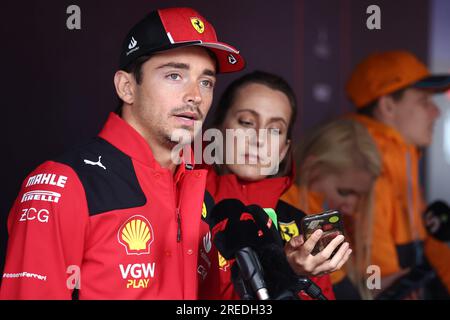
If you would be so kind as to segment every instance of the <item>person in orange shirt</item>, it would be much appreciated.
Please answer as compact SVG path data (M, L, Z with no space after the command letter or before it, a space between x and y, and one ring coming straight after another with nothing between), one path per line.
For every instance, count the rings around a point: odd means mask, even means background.
M327 209L337 209L344 215L345 232L354 251L354 255L342 269L331 274L336 299L349 299L372 298L365 285L366 271L370 257L370 231L372 216L370 200L374 181L381 171L381 159L373 140L363 126L354 120L342 118L328 123L315 129L303 139L298 149L297 157L299 172L296 183L280 198L310 214L323 212Z
M450 74L431 75L425 65L409 52L397 50L371 54L355 67L346 85L346 91L349 98L357 108L357 113L350 116L365 126L373 138L382 157L383 170L376 182L374 198L374 215L371 254L371 264L379 267L381 278L381 291L414 266L422 263L424 259L423 248L427 259L436 270L441 279L447 279L450 271L450 247L427 236L421 219L425 208L419 182L419 149L428 146L432 140L434 123L441 113L432 100L432 95L450 89Z

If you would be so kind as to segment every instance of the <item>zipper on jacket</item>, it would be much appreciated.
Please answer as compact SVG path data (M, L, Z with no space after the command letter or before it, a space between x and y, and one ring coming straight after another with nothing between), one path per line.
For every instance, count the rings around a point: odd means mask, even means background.
M181 240L181 217L180 212L178 207L176 208L177 222L177 242L180 242Z

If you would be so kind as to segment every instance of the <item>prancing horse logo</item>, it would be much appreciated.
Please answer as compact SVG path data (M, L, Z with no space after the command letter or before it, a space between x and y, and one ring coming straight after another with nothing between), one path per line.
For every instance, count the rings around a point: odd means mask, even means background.
M205 28L204 23L198 18L191 18L191 23L192 25L199 34L203 33Z

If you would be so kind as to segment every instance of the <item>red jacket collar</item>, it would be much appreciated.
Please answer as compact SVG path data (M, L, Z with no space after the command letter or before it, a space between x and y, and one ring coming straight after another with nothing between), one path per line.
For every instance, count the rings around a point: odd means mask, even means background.
M129 156L151 167L158 167L159 165L155 160L152 152L146 140L130 125L116 114L111 112L104 126L99 135L101 137Z
M159 163L155 160L151 149L146 140L130 125L116 114L111 112L104 126L99 135L101 137L132 158L146 165L159 170L167 170L169 169L162 168ZM185 166L182 165L177 168L175 177L178 177L186 171Z
M269 207L274 208L282 194L288 190L292 184L295 176L295 165L292 163L290 174L288 176L268 178L257 181L248 181L240 180L236 175L232 174L218 175L216 172L214 167L210 166L208 169L207 190L211 193L215 200L217 202L227 198L235 198L241 200L245 205L256 204L265 207Z

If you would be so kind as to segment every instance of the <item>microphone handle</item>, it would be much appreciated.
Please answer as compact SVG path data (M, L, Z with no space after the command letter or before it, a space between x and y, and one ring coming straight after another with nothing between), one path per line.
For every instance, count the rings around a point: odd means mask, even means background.
M268 291L266 288L263 288L259 289L256 293L256 297L257 295L258 300L268 300L270 299Z
M297 283L297 291L302 291L302 290L312 298L319 300L328 300L323 294L321 288L307 277L299 277Z
M254 250L249 247L244 247L236 252L235 256L236 262L238 266L243 279L245 281L250 284L253 290L256 294L256 297L260 300L266 300L270 299L267 288L264 278L263 270L258 257Z
M236 263L232 265L231 270L231 277L235 290L238 294L242 301L243 300L255 300L255 298L254 294L251 290L248 285L244 280L241 275L239 268Z

